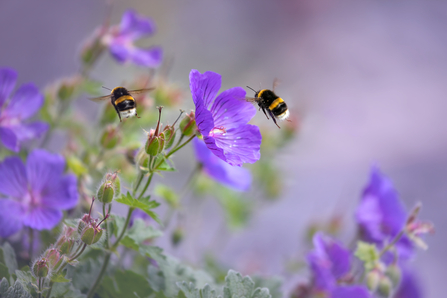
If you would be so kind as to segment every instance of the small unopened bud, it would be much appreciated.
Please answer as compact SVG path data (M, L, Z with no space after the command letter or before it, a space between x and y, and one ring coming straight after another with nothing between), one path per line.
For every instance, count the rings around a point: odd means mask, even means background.
M155 156L162 152L164 148L165 139L163 134L160 134L161 129L160 124L162 107L158 107L159 113L159 118L157 124L157 126L155 130L151 129L148 136L148 139L145 145L145 150L147 154L151 156Z
M89 227L85 228L81 235L81 241L88 245L91 245L99 241L102 235L104 229L92 227Z
M41 259L34 263L32 270L35 276L38 277L46 277L48 274L49 269L47 260L45 258L41 258Z
M366 284L368 288L371 292L375 292L376 291L378 287L381 274L379 271L374 269L375 270L370 271L366 276Z
M101 137L100 142L101 146L105 148L106 149L112 149L119 143L121 139L121 134L120 136L119 130L117 130L115 126L108 126L104 131Z
M105 178L105 182L101 185L97 192L97 197L100 202L105 203L110 203L114 198L115 197L120 194L120 180L118 174L118 172L115 172L111 173L107 173Z
M173 126L167 125L164 129L162 133L163 136L165 141L165 149L167 149L171 147L175 139L175 130Z
M75 87L73 84L70 84L66 82L63 82L59 88L58 91L58 97L63 101L71 98L73 95Z
M392 285L391 280L387 277L382 275L379 281L378 288L377 290L378 294L382 296L383 297L389 297L392 290Z
M172 236L172 243L175 247L176 246L183 240L183 230L179 227L178 227L173 231Z
M89 39L87 42L85 42L81 50L81 56L82 62L86 65L90 66L94 64L99 57L101 52L105 49L105 47L101 41L105 32L106 28L100 27L102 28L97 29Z
M402 274L400 269L397 264L391 264L386 270L385 272L386 276L390 279L394 287L398 287L396 286L400 284Z
M195 114L194 111L192 111L188 114L186 114L186 115L182 120L179 125L181 131L184 136L189 136L193 134L196 128Z

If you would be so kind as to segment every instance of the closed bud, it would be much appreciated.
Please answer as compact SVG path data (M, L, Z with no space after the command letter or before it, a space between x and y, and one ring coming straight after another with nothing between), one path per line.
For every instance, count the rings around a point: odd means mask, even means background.
M189 136L193 134L196 128L195 114L194 111L192 111L188 114L186 114L186 115L182 120L179 125L181 131L184 136Z
M135 162L138 166L140 169L144 169L148 170L149 164L148 166L149 158L149 157L145 150L145 149L141 148L137 153L135 157Z
M161 135L157 135L156 131L155 131L151 129L149 133L148 139L145 146L145 150L147 154L151 156L155 156L159 154L164 148L164 137L161 133Z
M92 37L86 42L84 44L81 50L81 59L84 64L88 66L92 66L96 61L99 57L101 53L105 48L105 47L101 41L105 32L106 28L102 27L101 27L94 32Z
M400 268L396 265L398 264L391 264L386 270L385 272L386 276L390 279L394 287L395 287L400 283L402 274Z
M91 245L99 241L102 235L103 231L104 230L98 227L86 227L82 233L81 234L81 241L88 245Z
M164 129L162 133L163 137L164 135L165 145L165 149L167 149L171 147L175 139L175 130L173 126L167 125Z
M114 196L114 188L111 182L109 181L105 181L98 190L97 195L98 200L103 203L109 203L113 200Z
M50 267L53 268L59 262L60 258L60 254L58 250L59 249L53 248L49 249L44 253L44 255L47 260Z
M38 277L46 277L48 274L49 269L47 260L45 258L41 258L41 259L34 263L32 270L35 276Z
M65 100L70 99L73 95L75 87L73 84L69 84L64 82L59 88L58 92L58 96L61 100Z
M380 278L377 291L380 296L387 298L390 296L392 289L392 285L391 281L388 277L384 276L380 276L382 277Z
M100 139L100 143L103 148L108 149L112 149L120 142L121 138L121 136L118 130L113 126L108 126L104 131Z
M178 227L173 231L172 236L172 243L175 247L176 246L183 240L183 230L180 228Z
M371 292L375 292L377 290L380 278L381 278L381 273L377 270L373 269L375 270L370 271L366 276L366 284L368 288Z

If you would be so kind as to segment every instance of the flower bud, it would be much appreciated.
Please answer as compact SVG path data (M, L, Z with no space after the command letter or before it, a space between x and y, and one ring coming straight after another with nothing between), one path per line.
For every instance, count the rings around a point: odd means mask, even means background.
M141 148L138 152L135 157L135 162L138 166L140 169L144 169L147 171L148 171L149 163L148 165L149 159L149 157L143 148Z
M41 259L34 263L32 270L35 276L38 277L46 277L48 274L49 269L47 260L45 258L41 258Z
M106 180L100 187L97 192L97 197L100 202L105 203L110 203L113 199L116 196L120 194L120 180L118 175L117 173L119 172L114 172L112 173L107 173L105 178Z
M394 287L395 287L400 283L402 274L400 268L396 265L398 264L392 264L386 269L385 274L391 281Z
M191 111L190 114L186 114L186 115L180 123L179 126L181 131L184 136L189 136L193 134L196 127L195 115L194 111Z
M120 142L121 138L121 137L118 130L113 126L108 126L104 131L101 137L100 142L101 146L106 149L112 149Z
M392 284L389 278L385 276L382 275L379 281L378 288L378 294L382 296L383 297L389 297L392 289Z
M156 135L156 131L152 129L151 129L145 146L145 150L147 154L151 156L155 156L159 154L164 148L164 136L163 134L159 135Z
M171 147L175 139L175 129L173 126L167 125L164 129L162 133L163 136L165 141L165 148L167 149Z
M104 34L106 28L101 27L94 32L92 37L86 42L84 44L82 49L81 50L81 59L83 63L87 66L92 66L96 61L99 57L101 53L105 48L105 47L101 41L102 38Z
M93 198L89 213L84 215L80 221L78 225L78 231L81 236L81 241L88 245L94 244L99 241L102 235L103 231L100 227L101 223L105 221L109 216L109 214L106 215L104 219L102 219L98 224L96 219L91 218L91 213L93 205L95 199Z
M99 241L102 235L103 231L104 230L98 227L86 227L81 234L81 241L88 245L91 245Z
M173 231L172 236L172 243L175 247L176 246L183 240L183 230L179 227L178 227Z
M368 288L371 292L375 292L378 286L381 275L381 273L377 270L373 269L375 270L370 271L366 276L366 284Z

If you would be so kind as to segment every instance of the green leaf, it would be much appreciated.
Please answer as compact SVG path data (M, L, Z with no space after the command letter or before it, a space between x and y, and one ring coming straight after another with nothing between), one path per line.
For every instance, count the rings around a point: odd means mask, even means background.
M178 208L179 204L179 199L177 194L170 188L164 185L160 184L159 184L154 188L154 193L158 196L164 199L170 206L174 208Z
M33 297L25 288L21 283L21 282L17 280L14 285L14 286L9 288L3 296L2 294L2 298L19 298L17 297L24 298L33 298Z
M134 222L132 227L126 232L126 236L120 241L125 246L138 251L140 245L141 245L146 241L159 237L163 235L163 233L151 226L146 226L146 223L141 219L136 219Z
M73 284L69 283L58 283L54 284L53 289L51 293L51 298L84 298L87 296L83 294L78 290L79 289L74 288Z
M68 279L65 278L66 270L65 273L62 273L62 272L58 274L54 275L51 277L51 281L55 282L56 283L63 283L71 281L72 280Z
M8 270L8 266L7 268L5 264L0 263L0 277L1 279L5 278L9 280L10 276L10 274Z
M69 169L78 177L82 175L87 173L88 170L87 169L86 165L78 158L74 155L70 155L66 160L67 160L67 164Z
M0 263L3 263L7 267L10 274L13 274L18 268L17 262L14 250L10 245L8 242L5 242L3 246L0 249Z
M230 269L226 278L226 285L223 290L224 298L271 298L268 288L254 288L255 284L250 277L247 276L243 278L240 273L236 272Z
M159 161L157 160L160 159L161 158L163 160L159 166L158 165L157 170L162 171L176 171L174 167L173 167L168 163L166 158L160 154L157 158L156 164L158 164Z
M357 245L357 248L355 252L355 256L364 262L364 266L366 271L369 271L373 269L379 260L379 253L376 246L373 244L366 243L361 241L359 241Z
M187 298L217 298L218 296L215 290L212 290L210 286L206 285L203 289L197 289L193 283L180 282L176 282L177 286L181 291L178 296L181 297L180 293L181 293Z
M259 276L253 276L252 278L255 283L255 287L258 288L268 288L271 296L273 297L271 298L279 298L283 297L283 294L281 290L282 285L282 281L280 277L275 277L267 278Z
M124 204L132 208L137 208L143 211L155 220L160 224L162 223L156 214L153 211L149 210L158 207L159 205L160 204L155 201L148 201L144 200L140 201L132 197L132 195L128 192L127 191L127 195L122 194L120 198L116 199L117 202L120 203Z
M36 278L32 275L31 271L26 271L16 270L15 272L17 279L15 283L20 282L23 287L30 293L32 294L37 293L36 291L37 287L37 283Z
M2 278L1 282L0 283L0 297L4 297L3 296L7 291L9 287L9 284L6 278Z
M107 276L105 277L98 290L98 295L103 298L110 298L133 297L148 297L153 291L150 286L148 281L145 277L130 270L124 271L117 271L113 277Z
M69 227L71 227L77 229L79 224L80 219L64 219L64 223Z

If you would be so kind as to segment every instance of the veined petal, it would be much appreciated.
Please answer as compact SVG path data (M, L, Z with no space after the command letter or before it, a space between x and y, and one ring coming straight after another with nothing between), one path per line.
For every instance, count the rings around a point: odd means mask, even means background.
M203 164L203 169L207 174L218 182L236 190L240 191L244 191L248 190L251 184L252 179L250 171L244 168L231 166L227 163L213 154L207 147L204 142L194 138L193 142L197 159Z
M0 237L5 238L10 236L17 232L22 228L23 224L22 222L25 214L23 206L18 202L12 200L6 199L0 199Z
M12 69L6 68L1 68L0 71L0 111L5 102L8 98L12 91L16 83L17 77L17 72Z
M0 165L0 193L11 197L17 199L22 199L25 195L27 191L27 183L26 170L24 165L20 158L16 157L6 157Z
M210 105L214 100L221 86L221 75L210 71L205 72L204 74L200 74L200 72L194 69L190 73L190 89L192 94L193 100L196 106L201 101L203 101L204 107L208 110Z
M64 170L65 166L65 161L63 157L59 155L55 154L48 153L47 151L39 149L35 149L29 154L26 167L27 169L28 181L30 186L33 193L39 193L47 187L54 183L58 183L60 180Z
M216 145L216 142L214 138L209 136L203 136L204 141L206 145L211 152L216 156L222 160L226 162L227 161L226 157L224 153L224 150Z
M368 290L365 286L337 286L332 292L330 298L367 298L371 297L371 296ZM405 297L408 298L410 297Z
M204 102L199 102L196 106L195 116L196 124L197 127L199 131L204 137L209 135L210 131L214 128L214 123L213 118L210 111L206 109L203 103Z
M5 116L10 117L18 117L22 119L28 118L37 112L42 106L44 101L43 96L35 85L31 83L21 86L15 93L7 105L4 109Z
M41 195L41 201L42 205L53 208L64 210L70 209L76 206L78 201L77 181L75 175L65 175L65 176L49 184L42 190Z
M138 38L142 36L151 34L156 30L155 22L150 18L142 16L138 14L133 10L127 10L123 15L120 26L120 35L133 40Z
M42 122L38 121L38 122L23 124L12 126L10 128L15 134L19 141L19 142L28 140L40 137L40 136L48 130L49 126L47 123Z
M23 219L23 225L27 226L37 230L50 229L54 228L60 221L62 218L62 211L54 209L40 206L42 207L36 207L30 210L26 214Z
M227 162L231 165L235 165L239 166L243 163L253 163L260 159L260 146L262 139L259 129L257 126L247 124L227 130L222 134L218 134L214 136L216 146L223 149Z
M0 139L4 146L10 150L16 152L20 150L19 146L19 142L17 137L13 131L9 128L5 127L0 127Z
M217 127L221 126L228 129L240 126L248 123L253 118L256 113L256 109L252 103L246 101L245 98L246 93L244 89L240 87L235 87L219 93L210 110L214 119L214 125Z
M153 48L146 49L132 48L134 49L130 52L130 56L129 59L131 59L134 63L138 65L143 66L154 68L160 66L163 56L163 52L161 47L151 47Z

